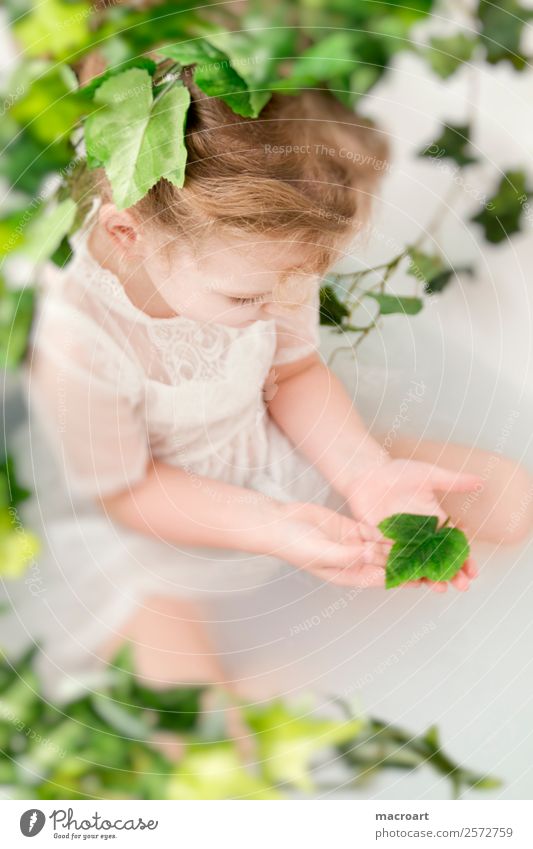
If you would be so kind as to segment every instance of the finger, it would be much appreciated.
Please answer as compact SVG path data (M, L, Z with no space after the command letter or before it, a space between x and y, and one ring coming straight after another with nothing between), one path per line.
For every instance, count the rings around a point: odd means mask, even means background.
M440 581L436 582L429 581L431 588L434 592L441 593L447 592L448 586L447 582Z
M417 579L412 581L406 582L405 586L409 586L418 587L423 586L423 583L421 579Z
M386 539L380 530L374 525L362 521L358 523L360 538L365 541L372 541L381 542L386 540ZM392 541L389 542L392 546Z
M471 579L476 578L480 574L477 566L475 562L472 558L468 558L462 568L465 572Z
M373 565L385 566L388 558L390 547L383 545L379 542L370 542L363 545L363 562L369 565Z
M465 591L469 589L470 583L470 578L461 570L452 578L450 583L459 591Z
M475 489L483 483L483 478L478 475L470 473L460 473L434 466L428 477L427 483L429 483L432 488L440 490L447 490L457 492L463 492Z

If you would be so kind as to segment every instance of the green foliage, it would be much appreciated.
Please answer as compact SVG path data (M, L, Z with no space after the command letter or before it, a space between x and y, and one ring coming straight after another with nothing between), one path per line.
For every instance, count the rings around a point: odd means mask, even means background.
M434 72L443 79L450 77L461 66L472 59L476 48L476 39L459 32L452 35L443 37L434 37L430 39L430 46L422 51Z
M473 216L471 220L481 225L486 240L492 243L498 243L509 238L513 234L521 231L521 222L526 209L532 209L529 200L533 196L533 192L526 187L527 181L526 174L522 171L510 171L505 173L500 180L496 191L478 214Z
M420 312L423 307L423 303L421 299L417 297L405 296L400 296L382 293L368 292L367 296L373 298L377 303L379 307L380 315L386 315L400 313L407 315L415 315Z
M436 254L430 255L413 247L408 249L408 255L410 259L410 264L408 268L408 273L416 278L423 283L425 294L435 294L441 292L449 283L454 276L466 273L472 276L474 269L470 266L460 266L453 268L446 266L441 256Z
M521 47L525 24L533 18L533 10L527 9L517 0L500 0L496 3L491 0L479 0L477 13L481 26L480 39L486 50L487 63L494 64L504 61L509 62L515 69L520 70L525 69L529 59L522 52Z
M28 564L36 557L40 549L39 541L33 533L24 529L21 525L17 510L18 505L31 495L28 490L20 485L16 476L13 458L7 456L0 465L0 577L13 579L20 577L24 572Z
M38 217L29 224L25 233L23 244L24 253L30 258L36 261L42 261L54 253L61 243L63 239L71 230L76 214L76 204L71 198L67 198L58 204L53 210L49 210L46 217Z
M409 772L426 764L430 766L438 773L449 778L452 784L454 798L459 798L463 789L489 790L501 787L502 783L499 779L474 772L453 762L442 749L437 726L432 726L422 735L416 736L396 726L378 719L370 718L362 733L351 746L344 744L338 746L339 754L354 772L356 782L360 784L375 776L378 770L388 768Z
M205 38L202 42L185 42L160 48L159 53L182 66L195 65L194 78L195 83L207 94L212 97L218 97L230 106L233 111L244 117L256 117L256 112L252 104L248 87L245 81L233 67L227 55L210 44Z
M0 290L0 367L13 369L20 363L25 353L34 311L34 293L32 289L27 288L23 290Z
M434 516L423 516L415 514L401 513L388 517L380 522L378 527L386 537L394 540L386 565L386 588L392 588L409 581L425 578L435 581L448 581L456 575L468 557L470 549L465 534L459 529L446 526L438 527L438 518Z
M436 140L419 151L419 156L425 156L436 159L449 158L453 160L461 167L476 162L476 157L471 153L470 140L470 127L467 125L454 125L444 124L440 135Z
M338 297L334 289L331 285L323 285L320 291L320 322L322 325L342 327L343 320L350 315L350 311L347 307Z
M38 57L45 54L55 59L68 59L72 52L89 43L90 37L89 22L91 14L91 5L83 0L79 2L65 2L65 0L40 0L34 4L29 12L14 22L13 31L28 57Z
M247 705L215 687L173 688L163 691L139 684L133 672L131 649L126 644L109 665L107 680L99 692L82 693L60 706L41 697L41 683L33 668L37 649L30 650L18 662L0 661L0 783L11 797L22 799L167 799L190 800L233 799L285 799L296 793L325 790L320 764L339 755L345 772L338 782L344 786L383 768L413 769L426 763L457 784L489 790L499 782L457 766L442 750L435 729L421 738L392 725L354 715L351 708L343 704L345 716L321 715L310 696L293 705L281 699ZM210 734L202 697L217 695L219 704L238 709L255 757L246 759L223 723L217 736ZM181 746L181 754L172 761L155 746L154 739L170 729Z
M85 124L85 137L89 161L92 166L105 166L113 191L114 202L121 209L134 205L162 176L180 187L184 183L186 149L183 139L183 127L190 98L188 90L182 85L176 84L154 98L152 92L152 79L146 69L132 68L107 80L95 90L94 101L102 108L89 116Z

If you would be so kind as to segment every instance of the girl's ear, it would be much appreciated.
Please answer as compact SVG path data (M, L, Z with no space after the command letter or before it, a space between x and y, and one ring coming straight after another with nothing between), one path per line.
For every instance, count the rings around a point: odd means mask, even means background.
M137 252L139 248L140 238L139 221L127 210L118 211L112 203L106 203L101 206L99 214L99 221L116 248L125 253L133 254Z

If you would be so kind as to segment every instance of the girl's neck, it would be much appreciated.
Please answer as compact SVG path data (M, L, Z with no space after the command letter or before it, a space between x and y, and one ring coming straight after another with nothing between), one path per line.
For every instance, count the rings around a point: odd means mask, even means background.
M120 262L117 252L105 231L97 222L90 232L87 242L87 248L90 254L98 263L101 267L109 271L119 279L129 300L139 309L154 318L170 318L177 315L161 296L144 269L142 263L133 268L126 269L125 264Z

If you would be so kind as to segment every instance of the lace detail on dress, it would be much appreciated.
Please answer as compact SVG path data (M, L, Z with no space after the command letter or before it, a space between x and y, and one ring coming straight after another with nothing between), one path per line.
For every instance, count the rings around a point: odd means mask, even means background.
M225 375L225 363L234 335L235 328L224 328L219 325L195 324L182 327L178 335L174 327L156 325L147 327L147 335L155 349L154 355L160 365L164 366L173 384L178 384L184 381L200 380L205 381L223 379Z

